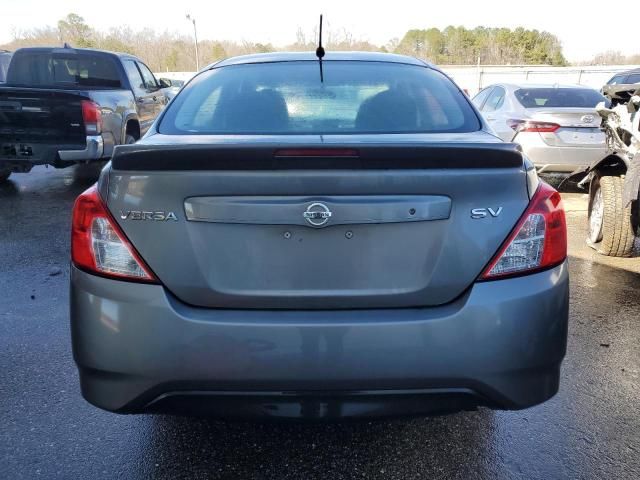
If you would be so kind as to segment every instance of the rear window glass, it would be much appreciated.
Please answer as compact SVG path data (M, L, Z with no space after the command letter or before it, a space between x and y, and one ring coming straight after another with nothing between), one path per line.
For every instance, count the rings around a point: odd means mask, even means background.
M289 62L236 65L217 68L199 75L184 88L168 109L159 126L159 132L169 134L345 134L368 133L457 132L475 131L481 127L469 103L452 82L439 72L425 67L379 62L347 61L323 61L324 82L320 80L319 62L313 61L293 61Z
M79 87L112 88L119 88L121 84L117 67L113 59L102 55L56 53L48 52L16 53L8 73L7 83L15 85L34 86Z
M605 97L595 90L584 88L525 88L516 90L514 94L519 103L526 108L572 107L581 108L592 108L601 102L606 102Z

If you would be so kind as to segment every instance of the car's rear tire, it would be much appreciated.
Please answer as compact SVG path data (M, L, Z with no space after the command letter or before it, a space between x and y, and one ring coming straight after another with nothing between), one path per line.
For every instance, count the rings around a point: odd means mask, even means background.
M0 170L0 184L1 184L8 180L8 179L12 172L10 171L12 170Z
M591 182L588 216L589 220L589 228L588 241L603 255L618 257L630 257L633 253L635 237L635 232L631 205L624 208L622 198L623 178L619 176L612 176L595 174Z

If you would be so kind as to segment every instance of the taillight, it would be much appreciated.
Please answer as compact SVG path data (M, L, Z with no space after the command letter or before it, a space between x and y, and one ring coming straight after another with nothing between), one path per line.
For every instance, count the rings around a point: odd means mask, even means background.
M510 127L515 131L522 132L532 132L551 133L556 131L561 127L559 124L548 122L533 121L529 120L510 119L507 122Z
M157 279L135 250L104 205L95 185L80 195L75 201L72 217L72 233L71 250L73 263L78 267L93 273L116 278L157 283Z
M481 279L488 280L534 272L553 267L562 263L567 258L567 235L565 214L560 194L546 183L541 182L527 209L506 241L481 275Z
M95 135L101 133L102 123L101 107L97 103L87 100L81 100L83 121L87 135Z

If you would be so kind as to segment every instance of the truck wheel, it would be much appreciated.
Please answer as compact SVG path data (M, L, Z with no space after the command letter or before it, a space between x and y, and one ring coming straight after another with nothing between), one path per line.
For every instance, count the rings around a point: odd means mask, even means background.
M127 134L125 138L125 144L133 144L137 141L135 137L129 134Z
M620 176L602 176L596 173L591 182L588 214L589 222L589 242L600 254L617 257L628 257L632 255L635 238L635 232L633 226L632 210L631 206L624 208L622 202L623 180Z
M4 183L7 180L11 174L12 173L11 170L0 170L0 184Z

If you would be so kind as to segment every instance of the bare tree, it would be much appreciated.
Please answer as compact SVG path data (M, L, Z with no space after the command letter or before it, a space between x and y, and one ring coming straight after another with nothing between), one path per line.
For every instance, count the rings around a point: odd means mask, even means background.
M344 28L334 29L327 23L324 28L324 45L329 50L354 50L395 52L414 56L442 64L475 64L479 56L485 64L531 63L561 65L566 64L559 39L550 33L536 30L479 27L474 29L450 26L442 30L436 28L408 30L402 39L393 39L383 46L376 45L363 38L359 38ZM12 41L0 48L14 49L30 46L61 46L64 41L75 47L92 47L135 54L141 58L155 71L187 71L193 69L192 37L168 31L159 32L150 28L135 30L129 27L117 27L104 31L99 31L87 25L81 16L71 13L57 23L56 27L14 31ZM204 64L208 64L229 56L252 53L275 51L276 47L268 43L244 41L239 42L209 39L199 41L200 49L199 59ZM283 46L284 50L301 51L314 51L317 45L318 26L308 30L297 28L294 43ZM618 52L606 52L593 59L599 63L638 63L638 57L624 57Z

